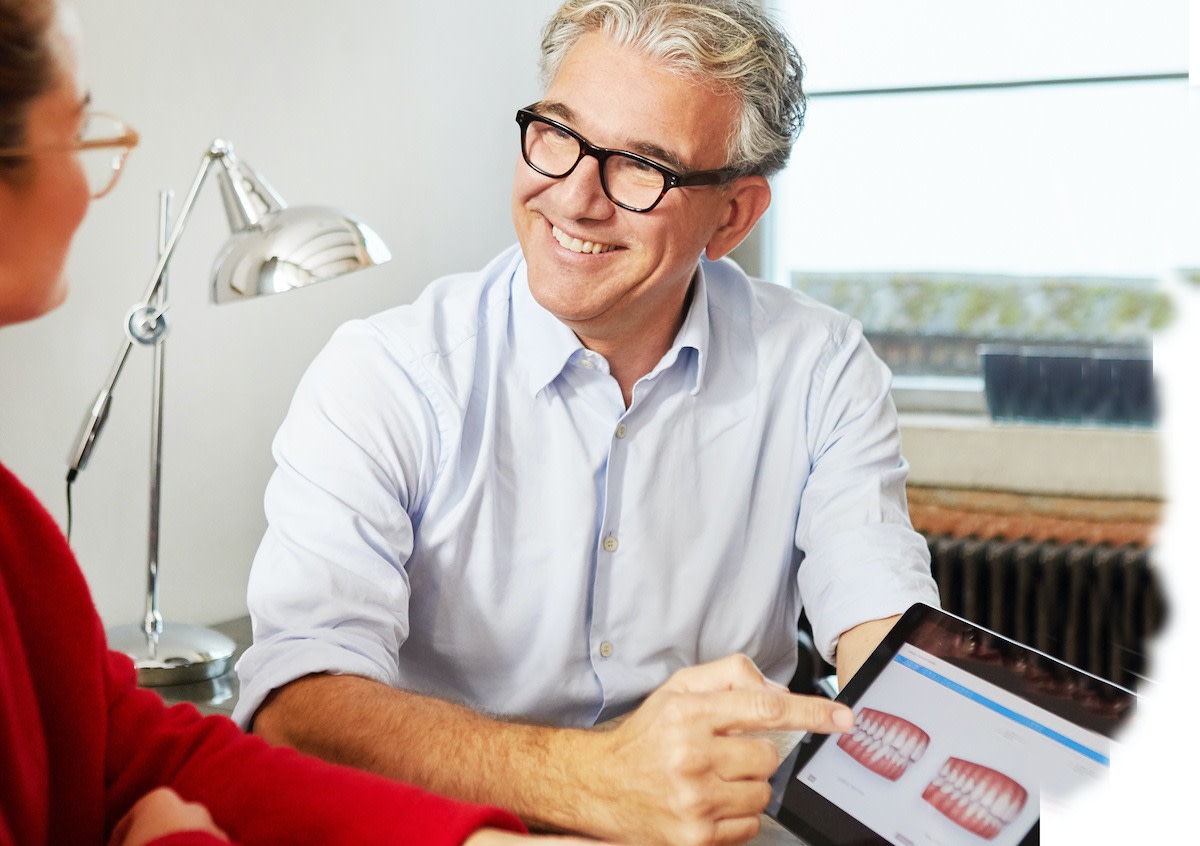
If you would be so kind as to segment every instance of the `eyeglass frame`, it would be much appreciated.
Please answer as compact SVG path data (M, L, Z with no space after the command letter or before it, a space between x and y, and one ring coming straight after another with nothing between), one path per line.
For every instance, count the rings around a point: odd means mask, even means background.
M746 174L745 170L732 167L680 173L646 157L626 150L600 147L591 143L570 127L536 112L533 104L517 111L515 118L521 129L521 147L522 157L527 165L536 172L551 179L560 179L568 177L587 155L598 160L601 187L608 200L621 208L636 213L648 213L658 206L669 190L679 187L692 187L725 184ZM657 198L646 208L638 208L625 204L613 197L607 184L606 171L606 161L613 156L628 158L653 169L663 176L664 184ZM545 123L569 135L576 140L580 147L579 155L573 164L561 174L549 173L530 162L526 147L526 134L528 126L533 120Z
M119 148L124 151L119 159L114 159L113 177L103 191L90 195L92 199L98 199L106 195L115 187L127 157L140 141L139 133L119 118L109 113L89 110L84 118L99 117L110 119L124 129L124 134L118 137L82 140L64 144L6 148L0 150L0 158L23 158L43 153L80 152L95 149Z

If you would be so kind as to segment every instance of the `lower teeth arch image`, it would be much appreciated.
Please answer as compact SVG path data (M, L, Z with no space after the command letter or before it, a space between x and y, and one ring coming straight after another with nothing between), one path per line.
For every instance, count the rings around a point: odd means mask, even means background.
M952 757L947 760L935 778L924 790L922 797L946 817L963 828L985 839L992 839L1019 814L1024 807L1028 797L1026 789L1009 777L988 767Z
M855 727L840 737L836 744L856 761L871 771L895 782L907 770L908 766L921 758L929 744L929 735L913 723L894 715L863 707L856 717Z

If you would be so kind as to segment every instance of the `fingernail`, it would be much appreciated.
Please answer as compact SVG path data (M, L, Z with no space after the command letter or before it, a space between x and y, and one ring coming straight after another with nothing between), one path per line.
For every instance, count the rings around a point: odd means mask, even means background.
M833 721L840 731L846 732L854 728L855 722L855 718L851 709L842 707L833 711Z

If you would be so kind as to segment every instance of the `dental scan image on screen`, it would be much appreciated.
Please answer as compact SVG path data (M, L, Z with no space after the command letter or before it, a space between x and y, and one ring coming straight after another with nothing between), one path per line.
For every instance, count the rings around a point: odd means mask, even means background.
M891 843L904 846L990 843L1002 846L1020 843L1039 819L1043 804L1062 803L1077 789L1107 780L1111 739L1062 718L906 642L855 705L856 728L823 744L794 777Z

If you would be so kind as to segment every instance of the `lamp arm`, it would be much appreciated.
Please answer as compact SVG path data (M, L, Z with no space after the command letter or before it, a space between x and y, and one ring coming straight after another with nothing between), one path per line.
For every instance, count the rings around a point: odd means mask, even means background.
M185 227L189 216L209 169L214 161L227 155L228 146L220 140L214 142L203 158L176 222L155 267L140 309L135 308L128 321L126 335L106 382L97 395L90 412L82 426L74 448L70 454L67 482L71 483L86 465L108 415L114 388L126 361L133 342L152 343L157 341L165 327L157 325L163 313L163 308L148 306L160 288L166 268ZM136 315L146 331L135 335L133 329Z

